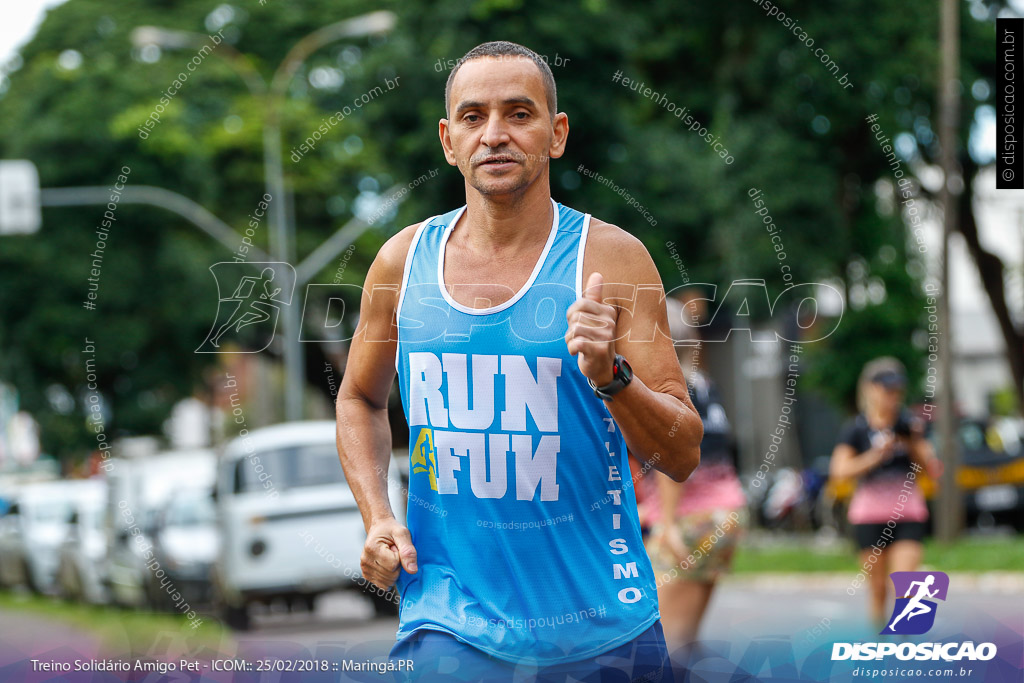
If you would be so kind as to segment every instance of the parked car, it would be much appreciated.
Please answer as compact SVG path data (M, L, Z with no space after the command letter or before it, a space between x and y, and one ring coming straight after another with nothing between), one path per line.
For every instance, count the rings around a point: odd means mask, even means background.
M88 490L77 500L71 515L64 540L59 549L57 576L57 592L66 598L96 604L104 604L108 599L105 586L103 571L107 548L107 541L103 525L103 516L106 504L107 488L105 480L93 480Z
M154 557L177 592L192 606L209 604L211 597L211 570L219 551L219 532L216 522L216 511L210 489L194 488L173 496L158 513L152 535ZM154 572L147 572L147 579L151 605L169 610L174 606L171 595L161 584Z
M1019 429L1009 420L988 422L979 420L961 420L958 432L962 454L962 465L957 472L957 481L965 492L965 511L968 524L989 527L999 524L1011 525L1019 531L1024 531L1024 449Z
M7 588L12 588L22 583L27 573L24 570L24 562L21 543L21 519L17 491L9 490L4 493L5 508L4 513L0 518L0 587Z
M55 589L60 548L67 534L70 519L79 501L102 491L102 482L95 480L60 480L50 482L29 484L22 487L4 517L0 537L0 574L3 584L9 586L23 585L38 593L50 593Z
M248 629L252 604L282 600L290 606L301 604L312 610L318 595L341 588L361 589L367 583L361 579L359 561L365 538L362 520L354 497L346 482L335 445L335 423L331 421L309 421L284 424L256 430L228 443L221 459L215 492L221 536L221 549L214 574L216 604L226 623L233 628ZM389 495L398 518L404 519L404 495L394 466L389 477ZM378 614L392 614L398 611L393 597L368 592Z
M211 489L216 471L216 454L209 448L161 452L148 456L112 460L108 478L109 483L105 522L108 550L105 564L107 585L113 604L129 607L154 607L151 576L160 566L147 567L153 560L146 557L146 551L152 553L154 542L153 536L159 512L172 498L191 491Z

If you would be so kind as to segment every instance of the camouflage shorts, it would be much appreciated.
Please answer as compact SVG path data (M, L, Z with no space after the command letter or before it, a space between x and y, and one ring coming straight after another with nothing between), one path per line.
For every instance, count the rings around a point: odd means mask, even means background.
M661 547L648 539L647 550L657 576L670 575L662 581L669 581L677 577L695 581L714 581L729 570L734 552L748 517L746 509L716 509L693 513L675 519L672 523L672 532L678 534L688 554L682 558L676 557L669 549Z

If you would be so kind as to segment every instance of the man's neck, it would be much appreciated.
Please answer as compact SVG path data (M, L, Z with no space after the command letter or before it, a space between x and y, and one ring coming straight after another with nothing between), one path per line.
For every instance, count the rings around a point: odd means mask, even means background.
M534 184L521 195L515 198L486 196L467 186L467 209L452 237L477 250L510 251L533 244L547 236L554 218L549 185L540 182Z

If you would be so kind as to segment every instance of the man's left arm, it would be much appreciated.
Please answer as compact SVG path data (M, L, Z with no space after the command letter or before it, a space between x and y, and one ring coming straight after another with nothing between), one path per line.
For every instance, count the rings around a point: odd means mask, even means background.
M633 369L633 380L605 404L622 432L629 449L636 457L663 472L676 481L684 481L698 465L703 427L699 416L691 402L668 330L667 314L661 280L653 261L642 243L614 226L604 225L601 237L588 246L584 265L585 285L583 296L569 308L566 341L570 353L576 356L582 373L600 387L612 381L615 356L620 353Z

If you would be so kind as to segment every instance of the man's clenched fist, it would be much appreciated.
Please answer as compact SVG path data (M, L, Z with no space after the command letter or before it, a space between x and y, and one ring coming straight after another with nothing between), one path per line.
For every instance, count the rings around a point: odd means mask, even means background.
M595 271L589 278L581 298L571 305L567 311L568 329L565 339L570 354L577 357L580 371L597 386L604 386L612 381L615 356L616 311L614 307L604 303L602 296L603 276Z
M389 589L397 580L400 565L409 573L417 573L417 553L412 543L410 531L395 519L391 518L375 523L370 527L361 557L361 571L364 578L382 589Z

